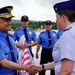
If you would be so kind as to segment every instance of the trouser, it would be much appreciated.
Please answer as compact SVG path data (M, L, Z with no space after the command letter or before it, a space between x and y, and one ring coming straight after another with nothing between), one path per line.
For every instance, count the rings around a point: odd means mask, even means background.
M53 60L52 54L52 50L48 49L42 48L41 57L40 64L44 64L50 62L54 61ZM45 75L46 70L44 70L40 72L39 71L39 75ZM52 73L49 75L55 75L55 74L54 70L49 71Z

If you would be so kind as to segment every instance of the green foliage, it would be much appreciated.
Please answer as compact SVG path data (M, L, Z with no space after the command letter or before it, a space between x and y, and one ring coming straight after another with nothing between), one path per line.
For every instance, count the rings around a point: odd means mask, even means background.
M40 29L41 25L44 25L44 21L30 21L29 26L28 24L29 27L34 29L35 30ZM14 29L14 30L20 27L21 26L20 21L21 20L12 20L12 29ZM53 28L51 29L57 29L57 25L54 21L53 23Z
M35 30L39 29L42 24L43 26L43 22L34 21L36 22L30 21L29 25L27 25Z
M53 22L53 29L57 29L57 23Z
M18 23L13 24L15 23L12 24L12 29L14 29L14 30L20 27L22 26L20 25L22 24Z

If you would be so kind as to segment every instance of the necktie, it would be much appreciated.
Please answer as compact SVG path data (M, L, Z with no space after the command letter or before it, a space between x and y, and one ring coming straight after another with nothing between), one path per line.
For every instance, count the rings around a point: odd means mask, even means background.
M28 42L28 40L27 29L24 29L25 39L26 37L26 42Z
M12 59L13 62L17 62L17 61L14 54L11 42L10 41L8 33L6 39L7 41L9 46Z
M29 43L28 40L27 29L24 29L25 39L26 37L26 42ZM33 54L31 50L30 51L30 52L33 58ZM27 47L30 49L32 47Z
M52 50L52 44L51 40L50 31L48 31L48 38L50 50Z

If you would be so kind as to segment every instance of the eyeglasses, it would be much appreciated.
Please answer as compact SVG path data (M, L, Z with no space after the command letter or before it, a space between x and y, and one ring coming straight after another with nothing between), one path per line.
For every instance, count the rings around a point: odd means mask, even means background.
M12 20L10 19L12 18L2 18L3 20L7 22Z

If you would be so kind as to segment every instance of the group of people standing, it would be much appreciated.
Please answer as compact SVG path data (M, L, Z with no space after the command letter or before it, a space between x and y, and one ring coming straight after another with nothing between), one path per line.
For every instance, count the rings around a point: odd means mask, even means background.
M38 72L39 72L39 75L45 75L45 70L51 70L51 75L75 75L75 66L74 68L75 62L75 57L74 59L75 51L74 49L75 45L75 25L74 27L75 21L75 1L74 0L68 1L67 1L55 4L53 7L56 13L56 20L58 27L59 31L57 33L51 30L52 28L52 22L49 20L45 21L44 25L46 30L40 33L38 37L38 39L34 30L28 27L29 21L29 20L28 16L24 15L21 18L21 24L22 26L14 31L13 39L8 33L8 31L11 30L12 23L11 18L14 17L11 13L11 11L13 8L12 6L8 6L1 8L0 9L0 75L32 75ZM40 65L35 65L34 62L34 56L32 52L32 46L34 46L37 45L36 50L36 58L40 57L39 56L38 53L40 49L41 45L42 46L41 55ZM26 50L28 51L24 54L27 54L27 56L22 56L22 53ZM21 61L24 57L24 61L23 62L19 62L18 60L19 57ZM25 40L21 43L20 44L20 40ZM25 59L26 60L28 61L24 64ZM20 54L19 52L21 51L22 49L22 51ZM29 53L29 57L27 57L28 55ZM27 72L29 73L26 74L26 72ZM28 60L31 59L30 61ZM22 37L23 35L23 39ZM16 42L17 40L17 44ZM21 69L22 71L20 71ZM25 72L23 73L21 72ZM19 51L18 50L19 48Z
M42 46L41 57L40 64L44 64L50 62L54 61L53 60L52 53L53 47L55 43L56 36L56 32L51 30L52 28L52 22L49 20L45 21L44 25L45 25L46 30L40 33L38 37L38 39L36 35L36 34L33 29L29 28L28 26L29 20L28 16L24 15L21 17L21 24L22 26L14 31L14 35L13 36L15 41L18 41L18 43L16 43L17 48L21 49L19 50L19 54L21 50L25 50L27 47L30 53L30 58L32 63L33 60L33 62L35 61L31 58L34 58L34 56L32 52L32 46L33 46L37 45L36 52L36 58L38 58L39 57L38 52L39 51L41 46ZM24 37L26 40L26 42L21 44L19 44L19 42L20 38L24 35L26 36ZM40 72L39 71L39 75L45 75L45 70ZM54 70L51 70L51 75L55 75L54 72ZM20 59L22 59L22 56L20 56L24 54L22 53L19 55ZM21 60L19 61L21 62L23 60ZM29 65L31 64L27 64L25 65ZM19 63L21 64L23 63ZM26 63L26 60L25 61Z

